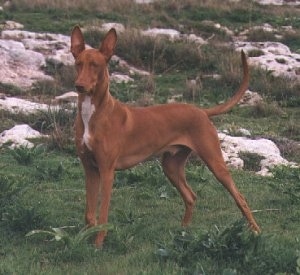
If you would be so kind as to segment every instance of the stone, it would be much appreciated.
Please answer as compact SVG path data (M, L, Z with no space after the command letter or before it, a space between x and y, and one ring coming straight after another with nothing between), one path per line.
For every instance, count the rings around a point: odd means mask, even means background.
M77 102L78 94L76 92L72 91L65 93L59 96L56 96L54 102L57 103L73 103Z
M113 55L111 60L115 63L121 68L128 70L129 74L131 75L148 76L150 75L150 73L146 71L138 69L128 64L126 61L115 55Z
M157 28L154 28L142 31L141 30L142 35L153 37L164 36L168 38L172 41L179 40L181 36L179 31L178 31L174 29L169 29Z
M287 1L285 0L256 0L254 1L262 5L275 5L279 6L284 5L288 5L295 6L300 5L300 1L294 0L295 1L291 0Z
M73 65L74 59L70 51L70 38L64 35L47 33L37 33L19 30L6 30L1 32L0 47L0 59L3 60L3 65L0 69L0 82L2 83L14 85L22 89L30 89L34 83L38 81L53 81L53 78L45 73L43 69L46 65L48 61L55 64Z
M7 143L11 145L9 146L12 148L20 146L24 146L30 148L31 148L35 145L27 139L32 139L44 137L41 133L33 129L28 125L27 124L23 124L21 125L17 125L12 128L8 130L3 131L0 135L0 147Z
M3 23L5 24L1 24L2 31L3 30L8 30L19 29L23 29L24 27L24 25L14 21L8 20Z
M110 30L112 28L116 28L114 29L118 32L116 33L121 33L125 31L125 28L123 24L119 23L106 23L102 24L102 25L100 30L104 32L106 32Z
M257 66L271 72L276 77L280 76L285 77L292 80L300 81L300 54L292 53L289 48L285 45L281 43L277 42L247 42L235 41L235 47L237 51L241 51L243 49L246 53L250 53L250 57L248 59L250 65ZM261 53L259 56L251 56L251 52L258 51Z
M242 169L244 165L243 162L239 156L239 152L253 153L263 157L263 159L260 163L261 169L256 173L264 176L271 176L270 169L274 167L279 165L290 166L294 167L297 163L290 162L285 159L280 155L280 151L274 142L270 140L262 138L260 139L252 139L245 137L234 137L227 135L224 133L218 133L219 139L220 139L223 156L227 164L231 167L238 169Z
M30 50L26 50L23 44L20 42L9 40L0 40L0 58L2 61L2 65L0 68L0 82L13 85L18 87L27 89L27 88L31 87L34 82L44 80L52 80L52 78L44 73L41 68L45 66L46 62L44 56L40 53Z
M47 111L50 107L50 106L46 104L37 103L13 97L6 97L6 96L0 98L0 105L1 109L11 112L18 113L23 113L28 114L35 113L38 111L42 111L40 110Z
M255 106L263 102L263 98L262 97L259 93L250 91L251 90L247 90L242 98L239 102L238 104L242 107L247 106Z
M110 80L115 82L118 83L125 83L132 82L135 80L127 75L116 73L112 73L110 77Z

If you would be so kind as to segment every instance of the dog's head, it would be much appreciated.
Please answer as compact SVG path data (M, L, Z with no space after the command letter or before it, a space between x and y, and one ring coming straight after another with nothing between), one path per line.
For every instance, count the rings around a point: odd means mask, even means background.
M86 49L83 35L79 27L75 26L72 32L71 37L71 51L75 59L76 70L77 72L77 77L75 83L76 90L80 93L93 93L95 90L97 85L106 84L108 85L108 77L107 64L112 56L113 55L117 40L116 30L112 28L108 32L104 38L99 48L100 49Z

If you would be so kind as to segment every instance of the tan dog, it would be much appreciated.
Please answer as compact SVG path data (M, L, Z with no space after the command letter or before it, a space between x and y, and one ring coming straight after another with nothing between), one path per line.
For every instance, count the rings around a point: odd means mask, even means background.
M106 35L99 49L85 49L85 42L80 28L76 26L72 31L71 40L71 51L75 59L77 74L75 85L79 95L78 100L78 111L76 121L76 147L84 168L86 180L86 209L85 218L88 226L108 223L108 214L114 176L114 171L129 168L143 161L153 155L162 155L162 165L164 173L181 194L185 204L185 212L182 222L183 226L189 225L196 198L195 194L186 182L184 168L188 157L193 150L207 165L216 177L230 193L248 222L251 229L256 232L261 232L246 201L236 187L223 159L217 133L215 128L209 119L210 116L218 115L231 109L240 99L248 87L249 79L248 67L245 55L242 51L242 58L244 74L243 80L239 89L231 99L224 103L208 109L200 109L192 105L184 104L176 104L160 105L142 108L130 107L114 99L109 92L109 74L107 65L115 49L117 38L116 31L112 28ZM96 245L101 246L107 232L103 231L96 236ZM99 218L96 220L99 198L100 200Z

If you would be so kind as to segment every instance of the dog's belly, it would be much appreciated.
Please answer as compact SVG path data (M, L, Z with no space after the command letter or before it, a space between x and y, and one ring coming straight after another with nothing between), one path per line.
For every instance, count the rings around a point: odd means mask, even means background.
M170 145L156 151L144 151L144 153L141 153L142 149L139 153L129 154L125 156L120 156L117 162L116 169L117 170L122 170L127 169L136 165L154 156L159 156L165 153L169 153L172 155L176 154L182 147L181 145Z

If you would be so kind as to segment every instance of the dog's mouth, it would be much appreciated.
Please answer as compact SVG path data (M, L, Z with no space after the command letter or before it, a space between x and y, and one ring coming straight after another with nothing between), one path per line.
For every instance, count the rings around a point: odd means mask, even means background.
M91 88L87 89L86 87L82 86L75 85L77 86L75 87L78 94L88 94L92 92L93 90L93 88Z

